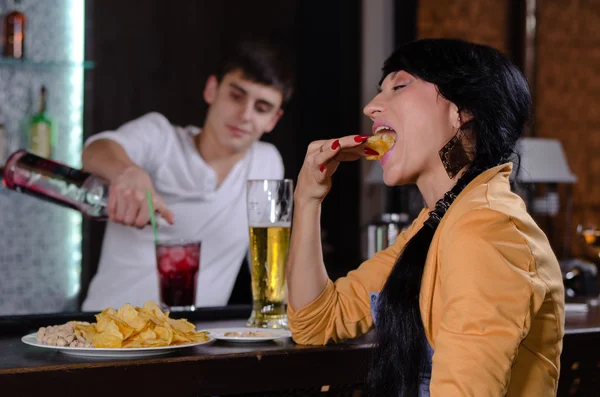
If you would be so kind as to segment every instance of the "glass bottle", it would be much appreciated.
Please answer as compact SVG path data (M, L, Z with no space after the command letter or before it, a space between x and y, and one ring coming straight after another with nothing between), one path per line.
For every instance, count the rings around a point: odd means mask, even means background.
M108 220L107 212L109 185L100 178L50 159L43 158L25 150L21 149L11 154L3 168L0 165L0 179L6 188L39 198L53 203L79 211L89 218L101 221ZM155 214L158 227L168 227L168 222L157 213Z
M3 55L5 58L24 59L25 28L26 17L21 11L13 10L4 16L3 27ZM16 1L18 4L20 1Z
M47 98L47 90L45 86L42 86L40 92L40 104L38 112L31 117L29 123L29 131L28 148L30 152L36 154L41 157L48 158L52 157L52 152L54 137L54 129L55 123L46 112Z
M3 176L2 182L8 189L15 190L48 201L80 211L86 216L100 220L107 219L108 185L98 178L88 173L67 166L58 162L41 157L22 149L10 155L0 176Z

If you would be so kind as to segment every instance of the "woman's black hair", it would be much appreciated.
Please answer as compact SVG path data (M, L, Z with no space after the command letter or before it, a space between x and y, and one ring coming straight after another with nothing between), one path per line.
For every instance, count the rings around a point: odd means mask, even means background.
M454 200L471 181L485 170L508 161L530 115L531 97L526 79L517 67L496 49L486 46L453 39L421 39L406 44L397 49L384 63L382 81L391 72L404 71L417 78L435 85L440 95L457 106L458 110L472 116L460 127L471 135L475 144L473 160L467 170L459 179L454 187L439 200L422 227L407 243L395 264L379 296L377 309L376 342L369 378L372 396L417 397L422 372L426 365L426 340L419 305L419 297L424 266L432 239L441 219Z

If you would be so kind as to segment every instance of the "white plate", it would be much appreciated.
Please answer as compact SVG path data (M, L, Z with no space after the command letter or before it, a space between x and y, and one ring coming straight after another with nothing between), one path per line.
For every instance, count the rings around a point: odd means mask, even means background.
M21 339L24 343L32 346L59 351L62 353L75 356L100 357L125 358L151 356L166 354L178 350L208 343L214 340L209 334L209 341L202 342L198 342L180 345L142 348L83 348L67 347L51 346L38 343L36 339L36 333L32 333L25 336Z
M215 339L231 342L258 342L271 341L279 339L290 338L292 335L289 330L279 329L251 328L247 327L234 327L230 328L206 329L211 337ZM241 334L248 331L261 332L270 334L270 336L259 337L225 336L226 333L233 332L237 332Z

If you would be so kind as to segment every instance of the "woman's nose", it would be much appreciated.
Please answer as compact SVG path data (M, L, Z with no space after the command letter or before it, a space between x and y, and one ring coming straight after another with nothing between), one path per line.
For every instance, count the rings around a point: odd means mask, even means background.
M364 107L363 112L366 116L372 119L376 117L378 113L382 112L384 108L383 105L382 101L378 99L378 96L374 98Z

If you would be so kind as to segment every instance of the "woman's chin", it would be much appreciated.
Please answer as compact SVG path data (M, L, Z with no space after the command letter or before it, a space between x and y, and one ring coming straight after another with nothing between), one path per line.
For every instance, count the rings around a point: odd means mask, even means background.
M397 186L405 185L414 183L411 178L407 174L403 173L394 172L388 169L388 170L384 169L383 174L383 180L385 184L390 187Z

